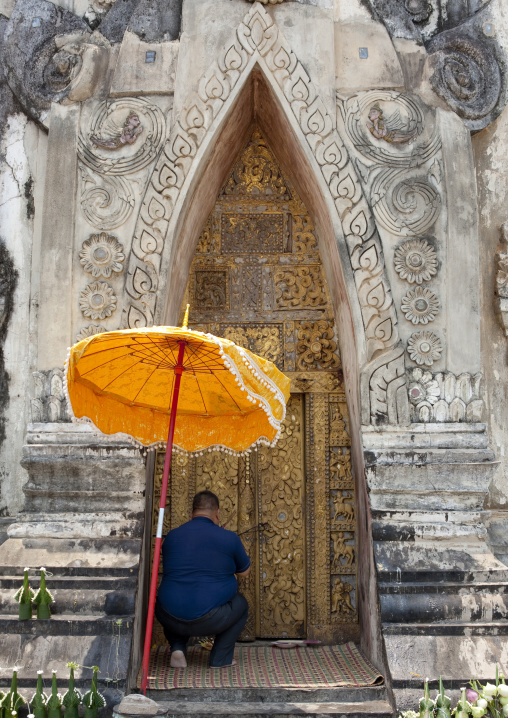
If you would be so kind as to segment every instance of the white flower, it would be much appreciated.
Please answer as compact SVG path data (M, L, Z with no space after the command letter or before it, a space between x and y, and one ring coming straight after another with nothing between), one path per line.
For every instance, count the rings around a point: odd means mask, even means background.
M402 300L401 309L407 319L414 324L426 324L431 321L433 321L439 310L439 302L435 293L425 287L418 286L408 291Z
M117 299L111 286L104 282L95 282L88 285L80 294L79 304L83 315L94 320L103 319L110 316L116 310Z
M422 331L412 334L409 339L407 348L410 358L419 365L431 366L434 362L440 358L443 348L439 337L431 331Z
M123 247L114 236L103 233L91 235L91 237L83 242L82 249L79 254L80 258L80 262L83 266L85 271L90 273L95 277L103 276L110 277L113 272L121 272L123 268L122 264L125 259L123 252Z
M433 248L426 240L420 239L412 239L405 242L397 248L394 254L394 260L395 268L401 279L405 279L410 283L415 283L420 284L424 281L429 281L433 275L437 274L437 259L436 254Z

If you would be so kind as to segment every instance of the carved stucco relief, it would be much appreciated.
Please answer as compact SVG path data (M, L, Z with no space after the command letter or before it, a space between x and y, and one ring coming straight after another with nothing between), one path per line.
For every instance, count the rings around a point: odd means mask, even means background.
M439 320L442 308L437 283L440 267L436 250L441 234L437 223L443 202L441 141L436 126L433 111L422 106L418 100L395 92L370 91L339 100L339 110L347 136L351 140L361 181L373 206L376 219L390 241L409 237L395 244L393 255L394 269L401 285L406 284L405 294L401 292L400 317L406 334L409 324L415 329L407 336L405 362L418 365L408 371L411 422L480 422L483 412L483 402L480 396L480 375L462 374L458 377L449 372L430 373L429 369L443 356L444 343ZM385 120L379 124L380 113Z
M151 178L137 223L129 262L126 289L129 300L124 310L122 326L139 327L153 324L160 309L159 282L162 255L171 218L190 169L212 123L224 110L242 74L254 58L270 74L287 100L286 110L293 114L315 158L335 205L343 230L362 314L368 364L363 370L367 401L363 418L364 422L408 423L409 415L403 355L399 342L396 314L385 270L381 245L372 213L344 144L335 128L335 118L329 115L308 75L277 26L261 5L255 4L237 29L231 44L225 46L220 57L200 83L199 92L189 98L160 155Z
M83 317L97 321L107 320L121 305L121 289L115 278L123 272L127 242L121 243L115 234L108 234L114 230L124 240L125 227L139 201L139 196L147 181L147 169L155 160L165 139L166 125L164 114L159 107L143 98L128 97L97 104L82 121L78 139L78 166L80 174L80 206L82 215L95 232L82 242L78 260L83 270L98 279L106 278L114 284L102 281L92 282L82 288L79 295L79 305ZM99 331L99 325L90 325L82 328L77 336L84 338Z

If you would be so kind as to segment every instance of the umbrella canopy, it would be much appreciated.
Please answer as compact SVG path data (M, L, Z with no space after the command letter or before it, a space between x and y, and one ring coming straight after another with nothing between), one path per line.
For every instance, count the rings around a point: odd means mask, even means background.
M256 444L274 444L278 439L289 393L290 380L270 362L225 339L183 328L161 326L141 329L130 329L101 333L83 340L72 347L68 360L67 386L71 407L76 418L87 418L105 434L125 433L145 446L166 443L176 376L181 376L173 444L187 451L199 451L218 446L240 453ZM179 351L183 342L185 347L181 371L177 370Z

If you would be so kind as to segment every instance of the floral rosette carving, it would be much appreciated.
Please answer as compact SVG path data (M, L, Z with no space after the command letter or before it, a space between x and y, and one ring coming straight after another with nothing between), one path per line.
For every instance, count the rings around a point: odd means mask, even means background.
M82 249L79 254L80 258L80 262L86 272L90 273L95 277L103 276L109 278L113 272L117 273L122 271L125 258L123 251L123 247L114 236L102 232L99 234L95 234L83 242Z
M80 294L79 304L82 312L85 317L89 317L94 320L98 319L102 320L110 316L115 311L117 303L117 299L111 286L104 282L95 282L88 285Z
M440 305L436 294L426 287L417 286L406 293L402 300L401 309L407 319L414 324L426 324L434 320L439 310Z
M107 331L105 327L98 325L91 324L87 326L89 327L84 327L79 333L76 337L76 342L82 341L82 340L100 333Z
M434 249L426 240L420 239L412 239L403 243L395 250L394 259L395 268L401 279L404 279L410 283L415 283L420 284L424 281L429 281L437 272L437 257Z
M410 402L417 407L424 402L434 405L437 401L440 395L440 389L438 383L430 372L426 372L419 368L415 368L410 372L408 389Z
M439 360L443 350L441 341L437 335L432 332L426 330L412 334L409 339L407 348L410 358L419 365L431 366L435 361Z

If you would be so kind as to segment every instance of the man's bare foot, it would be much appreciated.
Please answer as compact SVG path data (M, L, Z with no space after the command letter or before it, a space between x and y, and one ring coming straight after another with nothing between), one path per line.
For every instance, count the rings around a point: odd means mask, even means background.
M176 668L187 668L187 663L186 658L182 650L176 650L171 653L170 666Z

